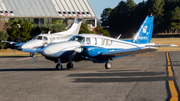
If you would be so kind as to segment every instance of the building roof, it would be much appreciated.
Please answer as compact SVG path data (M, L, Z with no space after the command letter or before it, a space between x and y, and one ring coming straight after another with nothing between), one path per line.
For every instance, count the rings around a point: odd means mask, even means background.
M77 17L82 18L86 18L95 19L96 17L96 16L88 0L0 0L0 15L8 14L8 17L25 17L42 18L46 18L44 17L51 18L75 18Z

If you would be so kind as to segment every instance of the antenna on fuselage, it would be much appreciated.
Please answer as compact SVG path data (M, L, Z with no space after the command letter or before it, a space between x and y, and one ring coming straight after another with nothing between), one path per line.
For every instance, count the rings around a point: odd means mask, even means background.
M48 33L49 35L51 31L49 31Z
M119 40L121 36L121 33L117 38L117 40Z

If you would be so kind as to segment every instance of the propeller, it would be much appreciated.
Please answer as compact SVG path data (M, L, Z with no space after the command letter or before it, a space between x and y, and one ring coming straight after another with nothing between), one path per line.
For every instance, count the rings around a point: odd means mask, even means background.
M83 47L77 47L79 48L75 48L74 51L78 53L81 53L83 49L81 48Z

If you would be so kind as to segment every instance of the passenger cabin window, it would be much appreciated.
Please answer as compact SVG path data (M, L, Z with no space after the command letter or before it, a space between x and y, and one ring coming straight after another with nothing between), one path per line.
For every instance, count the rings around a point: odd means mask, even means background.
M112 41L107 39L106 40L106 44L104 45L111 45L112 43Z
M69 41L77 41L81 43L82 44L84 44L85 38L80 36L74 36L76 37L72 37Z
M102 39L97 39L97 45L103 45L103 43Z
M91 44L90 39L91 38L86 38L86 44L89 45Z
M97 44L96 39L97 38L91 38L90 42L91 40L91 45L96 45Z
M44 37L44 40L48 40L48 38L46 37Z

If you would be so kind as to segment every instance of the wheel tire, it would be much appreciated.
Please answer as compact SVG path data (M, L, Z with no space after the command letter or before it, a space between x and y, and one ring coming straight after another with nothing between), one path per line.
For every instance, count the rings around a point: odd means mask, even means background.
M57 64L56 66L56 70L62 70L62 64L60 67L60 64Z
M69 69L73 68L73 63L69 62L68 64L67 62L67 69Z
M110 64L109 62L105 64L105 68L107 69L111 69L112 67L111 62Z
M34 58L35 57L36 57L34 53L30 53L30 56Z

